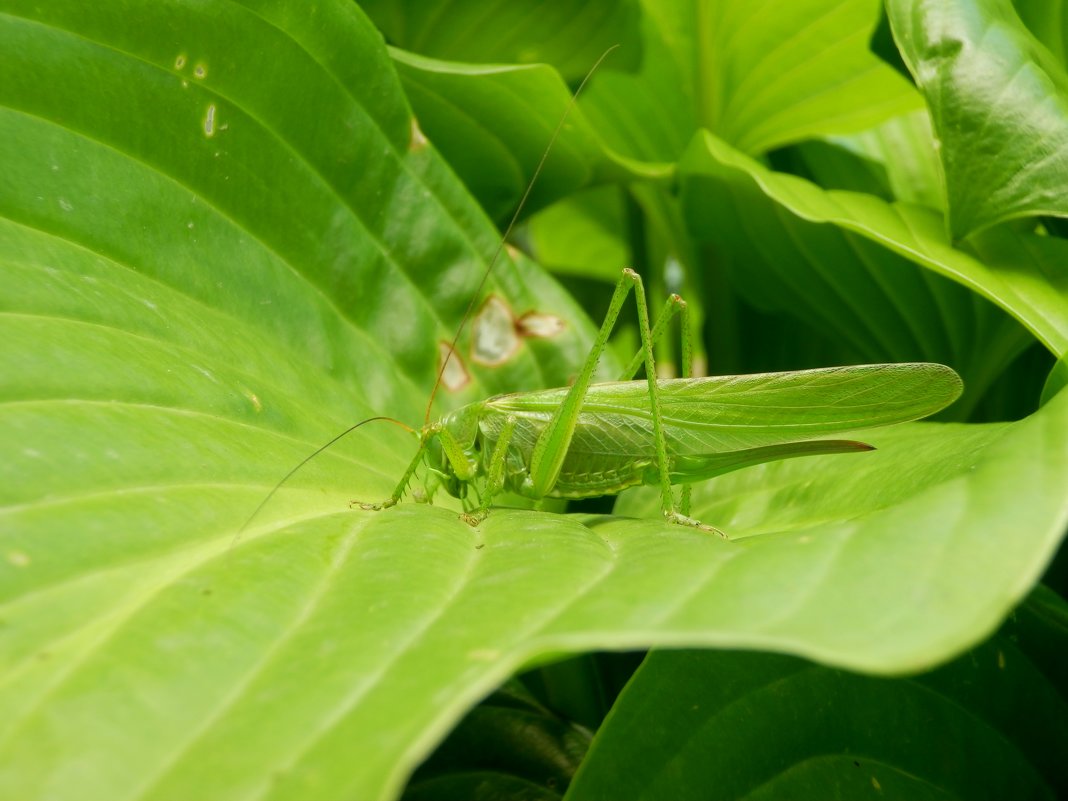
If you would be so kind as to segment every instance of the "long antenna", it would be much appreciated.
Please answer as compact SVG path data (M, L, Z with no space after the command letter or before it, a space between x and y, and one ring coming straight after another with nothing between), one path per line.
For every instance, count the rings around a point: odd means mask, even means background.
M387 416L375 416L361 421L349 427L315 450L303 459L272 487L270 491L245 521L235 534L230 546L231 551L241 536L253 521L283 485L308 463L323 452L365 424L378 421L390 422L403 428L411 433L418 433L405 423Z
M429 424L433 404L443 379L444 374L462 333L480 297L489 277L503 250L507 240L518 220L531 194L533 188L548 159L550 153L581 93L589 80L601 64L611 52L621 45L616 44L610 47L602 54L587 73L571 97L552 135L512 216L499 241L487 268L484 272L476 289L473 293L459 325L443 358L428 400L424 417L424 426Z

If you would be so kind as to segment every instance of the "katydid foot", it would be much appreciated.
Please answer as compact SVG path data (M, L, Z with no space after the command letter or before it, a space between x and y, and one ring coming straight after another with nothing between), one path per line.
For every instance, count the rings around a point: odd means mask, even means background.
M672 511L664 513L666 519L670 522L695 528L715 534L724 539L729 540L729 536L716 527L701 523L700 521L682 514L676 511Z
M349 503L350 509L358 506L361 510L368 511L379 511L396 505L398 502L398 498L390 498L378 503L371 503L354 500Z
M473 512L466 512L460 513L459 518L472 527L476 527L482 523L488 516L488 511L484 510L476 510Z

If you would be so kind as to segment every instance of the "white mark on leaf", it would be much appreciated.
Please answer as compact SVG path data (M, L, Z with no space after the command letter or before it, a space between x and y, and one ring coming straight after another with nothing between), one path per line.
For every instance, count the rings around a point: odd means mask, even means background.
M472 332L471 355L473 361L486 366L497 366L509 360L518 350L520 343L511 309L503 299L495 295L490 295L482 305L472 320L471 328Z
M554 315L536 312L527 312L520 317L516 323L516 328L521 337L549 338L557 336L567 327L564 320Z
M208 107L203 124L205 135L210 138L214 136L215 132L215 120L216 108L214 104L208 105Z
M470 383L471 379L460 355L447 342L439 341L439 372L443 363L445 368L441 375L442 385L449 391L454 392L461 389Z

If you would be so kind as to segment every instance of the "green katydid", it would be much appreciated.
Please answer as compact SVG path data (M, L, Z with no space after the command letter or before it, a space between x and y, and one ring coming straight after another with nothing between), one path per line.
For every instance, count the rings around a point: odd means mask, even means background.
M431 423L432 405L462 331L578 95L611 48L596 63L572 97L495 252L442 361L427 406L423 427L417 431L389 417L375 417L357 423L305 458L276 485L242 527L242 531L284 483L308 461L363 424L384 419L417 433L420 445L390 497L378 503L352 502L367 510L381 510L399 503L420 465L427 464L427 501L439 485L466 503L462 518L474 526L486 518L494 498L506 489L537 501L552 497L576 499L614 494L634 485L654 485L660 488L662 512L667 520L722 533L689 517L689 485L742 467L788 457L873 450L871 445L851 440L818 439L835 433L914 420L940 411L958 397L963 385L954 370L939 364L921 363L864 365L780 373L702 378L690 377L692 350L685 301L672 295L652 328L641 278L632 270L624 268L591 351L571 387L497 396L458 409ZM637 306L641 347L617 383L593 383L594 373L625 300L633 289ZM683 378L656 379L654 345L677 313L681 317ZM630 381L644 363L646 381ZM681 502L676 502L671 486L682 483ZM477 505L466 502L472 486L478 499Z
M662 512L668 521L714 530L689 517L688 492L676 504L671 485L686 485L753 464L797 456L872 450L871 445L851 440L813 439L833 433L915 420L941 410L958 397L963 385L954 370L939 364L921 363L865 365L778 373L700 378L657 379L652 346L676 311L683 311L683 364L691 350L683 300L673 295L652 329L640 276L626 268L616 287L606 317L590 353L571 387L502 395L463 407L422 428L417 452L388 500L359 506L376 511L396 504L406 491L419 465L425 461L435 480L454 496L465 499L474 485L480 503L461 517L474 526L484 519L494 498L505 488L536 501L549 497L584 498L616 493L640 484L660 486ZM642 346L618 383L592 383L593 375L626 297L634 289ZM644 361L646 381L629 381Z

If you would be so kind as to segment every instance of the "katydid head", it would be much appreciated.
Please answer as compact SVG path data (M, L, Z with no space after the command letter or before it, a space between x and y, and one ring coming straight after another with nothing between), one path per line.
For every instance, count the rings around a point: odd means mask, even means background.
M480 415L483 404L475 403L460 408L450 413L432 427L432 432L426 442L426 465L429 472L451 496L462 499L466 497L470 481L482 466L478 436Z

